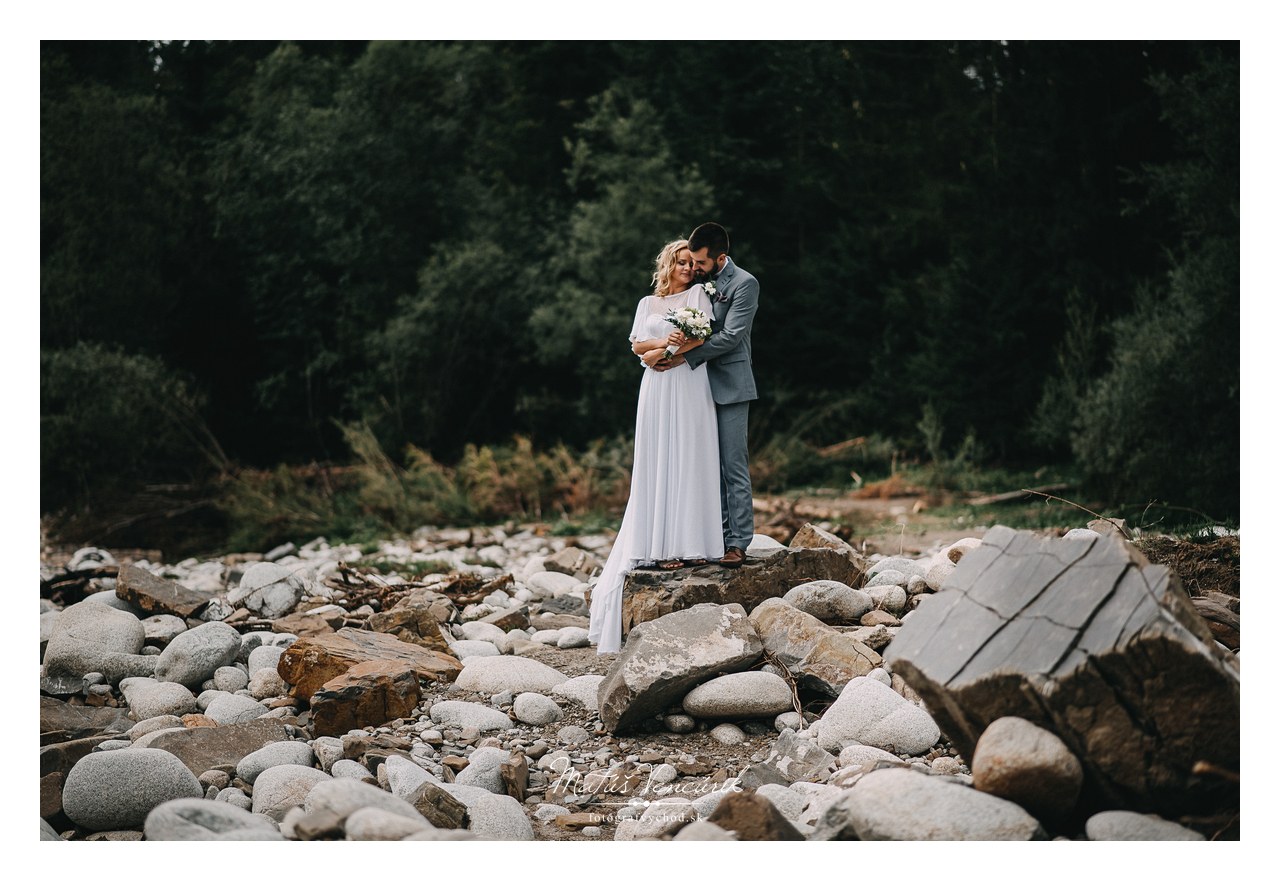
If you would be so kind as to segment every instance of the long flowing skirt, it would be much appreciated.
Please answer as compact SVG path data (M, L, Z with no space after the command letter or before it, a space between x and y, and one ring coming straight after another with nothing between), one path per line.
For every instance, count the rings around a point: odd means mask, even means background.
M719 457L715 408L705 367L695 371L685 364L662 372L644 370L638 401L630 495L620 530L601 574L592 591L589 638L601 654L619 651L621 644L622 586L626 573L637 566L673 559L716 559L724 554L720 497Z

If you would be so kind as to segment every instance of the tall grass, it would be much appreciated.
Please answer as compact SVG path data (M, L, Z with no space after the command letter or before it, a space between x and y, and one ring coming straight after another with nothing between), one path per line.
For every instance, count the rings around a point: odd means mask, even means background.
M366 424L343 425L343 436L356 462L346 466L279 467L269 471L242 470L222 480L217 503L230 522L229 545L236 550L261 550L286 541L307 540L321 534L333 541L365 542L382 535L410 533L419 527L538 520L562 523L574 518L607 522L622 510L628 496L632 453L629 440L598 440L578 454L559 444L545 451L536 450L528 438L517 436L507 445L468 445L456 466L443 465L428 452L410 445L399 464L382 447Z

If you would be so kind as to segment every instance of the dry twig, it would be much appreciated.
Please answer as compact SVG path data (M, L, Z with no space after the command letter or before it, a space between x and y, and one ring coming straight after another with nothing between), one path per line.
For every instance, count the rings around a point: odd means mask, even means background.
M773 653L765 649L764 654L765 660L781 672L782 677L791 690L793 707L800 718L801 729L806 727L802 706L799 697L797 684L791 673L783 663L779 661Z
M1130 541L1134 541L1134 535L1121 521L1107 517L1070 500L1035 490L1025 489L1021 492L1044 497L1048 500L1055 500L1069 505L1090 514L1096 519L1105 520L1111 523Z

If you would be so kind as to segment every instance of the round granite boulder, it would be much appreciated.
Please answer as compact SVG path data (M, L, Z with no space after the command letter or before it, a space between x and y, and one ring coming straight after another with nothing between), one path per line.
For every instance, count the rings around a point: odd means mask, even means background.
M147 748L130 748L88 754L74 765L66 777L62 795L64 814L78 825L95 830L116 830L140 828L154 807L172 799L202 797L203 790L196 776L173 754L164 750Z
M227 595L231 603L243 603L245 607L260 617L274 619L288 614L302 598L305 588L303 580L286 567L272 562L259 562L249 567L242 576L238 586Z
M856 624L873 606L873 601L866 593L833 580L818 580L801 584L788 591L782 598L787 603L829 624Z
M219 692L204 710L204 714L219 725L227 725L252 720L268 712L268 708L252 698L237 694Z
M240 635L233 627L221 622L209 622L178 635L165 647L156 663L155 676L162 681L178 682L193 690L198 689L205 682L212 679L217 668L233 664L240 648L241 640Z
M252 803L254 813L267 815L278 821L293 807L304 803L312 789L317 785L335 779L317 769L297 765L287 764L268 768L257 775L253 788Z
M430 720L438 725L461 728L475 728L481 731L505 730L514 726L507 714L483 705L467 701L442 701L432 705L429 711Z
M141 721L160 716L181 716L196 711L196 696L184 686L175 682L158 682L152 679L143 677L133 677L121 681L120 688L135 720Z
M848 682L836 700L812 728L819 746L835 754L851 743L859 743L884 749L891 752L918 755L925 753L938 741L941 731L928 713L880 682L866 677L856 677Z
M115 656L139 656L145 642L145 627L135 615L103 604L84 601L67 607L54 620L44 659L46 676L73 681L78 691L80 677L93 672L108 672L105 668ZM140 670L131 671L125 675L147 675Z
M764 671L747 671L720 676L695 687L685 697L682 705L685 712L697 718L712 719L724 719L762 717L774 717L793 708L791 688L780 676Z
M182 798L165 802L157 806L147 815L144 826L145 838L150 841L217 841L250 840L279 841L285 840L274 824L265 815L252 813L228 803L204 798Z
M456 684L459 689L473 692L494 693L509 691L516 694L528 691L546 693L569 678L564 674L545 664L529 658L514 656L499 655L488 657L472 657L457 677Z

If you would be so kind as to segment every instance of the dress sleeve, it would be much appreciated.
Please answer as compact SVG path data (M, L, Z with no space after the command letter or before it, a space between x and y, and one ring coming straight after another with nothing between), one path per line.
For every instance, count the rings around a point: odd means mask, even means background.
M648 296L641 299L638 304L635 316L629 337L630 342L634 343L641 340L648 339L645 329L646 320L649 314L648 301Z

